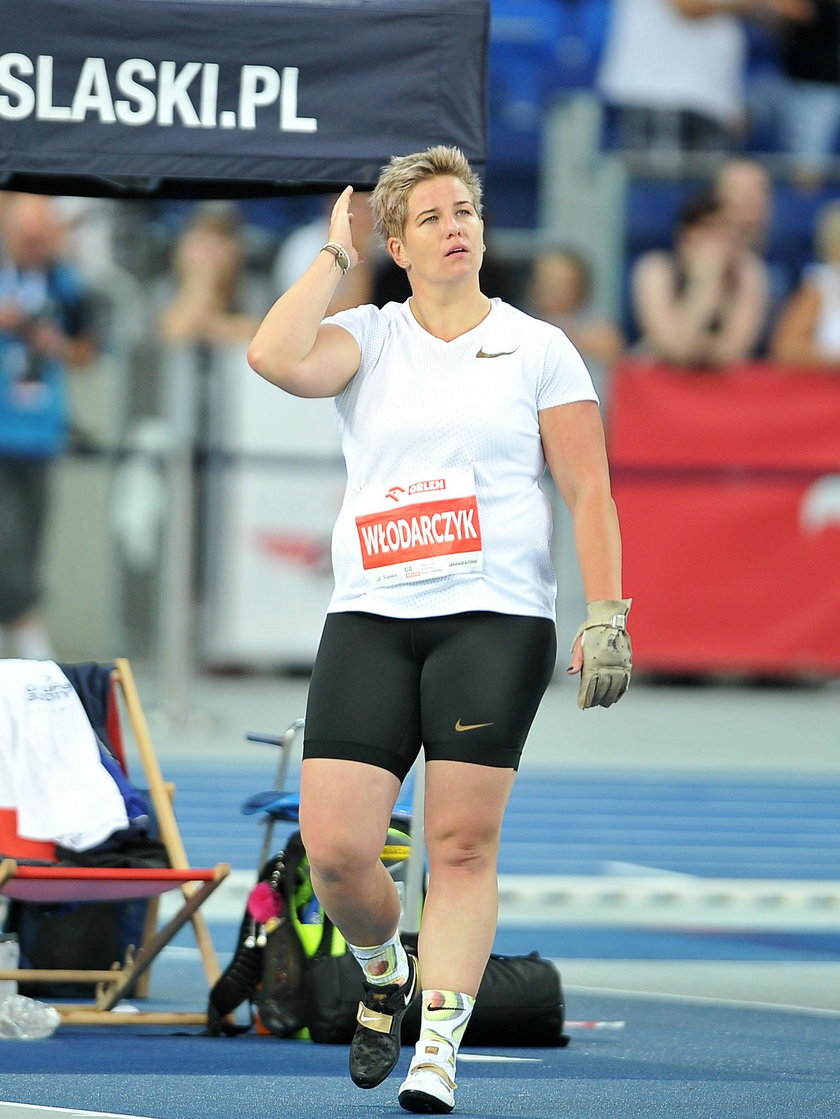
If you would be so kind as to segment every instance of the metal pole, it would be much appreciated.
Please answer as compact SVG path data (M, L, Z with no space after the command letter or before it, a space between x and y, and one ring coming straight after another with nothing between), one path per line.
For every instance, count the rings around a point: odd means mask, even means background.
M299 718L289 725L280 738L251 732L246 735L247 740L265 743L278 746L280 751L278 768L275 780L275 787L279 794L283 792L285 784L295 737L303 731L305 724L303 719ZM265 864L270 855L275 823L274 817L268 815L265 821L265 834L259 859L258 870Z
M193 459L195 439L198 359L195 345L167 346L163 366L164 413L168 429L167 474L167 511L160 579L158 629L162 706L165 719L175 725L183 725L188 721L190 683L194 667L193 626L193 577L195 486Z
M402 931L411 934L419 933L423 902L425 882L424 802L425 796L425 764L422 757L415 762L411 828L411 855L408 861L403 912Z

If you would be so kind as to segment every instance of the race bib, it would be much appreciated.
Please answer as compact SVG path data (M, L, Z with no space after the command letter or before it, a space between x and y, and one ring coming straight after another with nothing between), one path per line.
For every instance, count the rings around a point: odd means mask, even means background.
M361 549L362 564L369 582L374 586L397 585L440 577L450 574L482 571L482 545L474 476L471 467L438 472L427 477L418 477L388 486L369 487L360 493L355 520Z

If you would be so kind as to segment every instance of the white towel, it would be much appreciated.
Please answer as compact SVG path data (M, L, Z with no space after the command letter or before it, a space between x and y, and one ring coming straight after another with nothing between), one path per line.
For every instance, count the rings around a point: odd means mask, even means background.
M117 830L128 826L125 804L115 781L102 765L97 741L80 699L64 673L53 661L10 660L0 660L0 806L17 809L19 835L30 840L52 841L79 852L94 847Z

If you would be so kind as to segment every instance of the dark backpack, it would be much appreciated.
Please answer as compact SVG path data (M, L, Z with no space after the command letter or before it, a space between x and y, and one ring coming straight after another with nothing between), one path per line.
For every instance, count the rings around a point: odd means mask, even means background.
M357 1006L363 994L361 969L347 949L346 941L321 908L312 889L307 859L299 834L294 833L284 851L282 882L284 904L279 923L267 933L263 951L261 977L255 998L258 1028L280 1038L305 1037L317 1042L348 1045L354 1033Z

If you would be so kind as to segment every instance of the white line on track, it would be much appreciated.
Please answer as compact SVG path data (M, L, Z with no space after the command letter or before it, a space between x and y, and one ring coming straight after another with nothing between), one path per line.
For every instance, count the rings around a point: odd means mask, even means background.
M621 988L574 985L564 983L564 990L582 993L658 1001L679 1002L691 1004L706 1005L805 1014L824 1017L840 1018L840 1010L787 1004L778 1004L769 1002L733 999L666 992L642 991Z
M478 1054L466 1053L462 1051L458 1054L458 1062L489 1063L540 1063L543 1058L535 1058L513 1057L504 1055Z
M0 1119L49 1119L53 1116L64 1116L73 1119L152 1119L149 1117L124 1115L120 1113L108 1113L50 1106L0 1101Z

